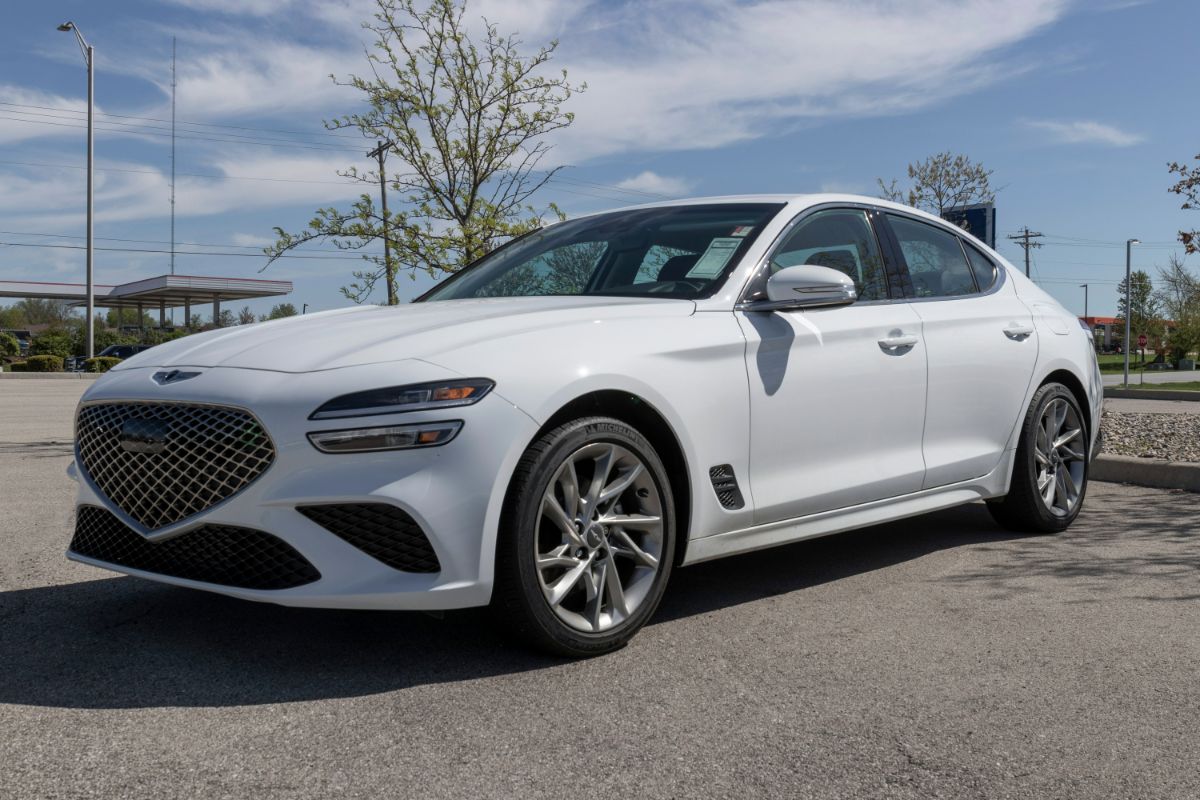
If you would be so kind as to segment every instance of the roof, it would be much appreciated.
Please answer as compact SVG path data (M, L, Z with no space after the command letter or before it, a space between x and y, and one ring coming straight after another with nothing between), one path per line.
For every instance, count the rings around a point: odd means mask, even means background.
M184 275L163 275L118 285L94 284L94 305L108 308L135 308L140 305L147 309L163 305L170 308L181 307L188 303L197 304L211 303L215 300L231 301L287 295L294 287L291 281ZM86 284L33 281L0 281L0 297L49 299L62 300L78 305L86 304Z

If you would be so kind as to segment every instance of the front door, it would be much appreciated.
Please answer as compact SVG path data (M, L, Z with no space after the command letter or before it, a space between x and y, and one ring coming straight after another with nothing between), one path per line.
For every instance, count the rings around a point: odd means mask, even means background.
M861 299L854 305L835 308L777 312L736 311L747 342L746 364L749 378L751 430L749 483L755 506L755 524L792 518L909 493L921 489L924 473L921 446L926 394L926 356L919 317L908 302L890 302L883 259L867 212L859 209L829 209L812 214L800 222L771 256L770 270L805 263L841 269L854 279Z

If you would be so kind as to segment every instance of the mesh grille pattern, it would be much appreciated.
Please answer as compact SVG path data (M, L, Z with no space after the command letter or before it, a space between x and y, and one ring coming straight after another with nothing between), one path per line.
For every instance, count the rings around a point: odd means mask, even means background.
M726 464L710 467L710 478L719 501L724 508L737 510L744 506L744 499L740 491L735 474L731 465Z
M151 530L162 527L192 516L239 492L264 472L274 459L275 451L269 436L254 417L237 409L169 403L117 403L83 406L76 420L76 439L82 465L100 491L129 516ZM149 445L158 452L128 452L122 445L122 429L129 433L160 435L163 441Z
M232 587L265 590L286 589L310 583L320 578L318 570L286 542L262 531L225 525L206 525L195 530L158 542L150 542L122 523L108 510L90 506L82 506L77 509L76 530L69 549L75 553L119 566L175 577Z
M427 537L412 517L401 509L386 503L302 505L296 510L353 546L394 569L408 572L431 573L440 571L440 563Z

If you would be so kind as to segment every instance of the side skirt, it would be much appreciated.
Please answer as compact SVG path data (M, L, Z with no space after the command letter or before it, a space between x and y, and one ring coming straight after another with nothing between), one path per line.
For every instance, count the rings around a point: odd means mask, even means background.
M1008 451L989 475L956 484L924 490L915 493L792 519L778 521L724 533L693 539L688 544L685 566L740 553L748 552L838 533L923 514L972 502L1001 496L1007 493L1015 451Z

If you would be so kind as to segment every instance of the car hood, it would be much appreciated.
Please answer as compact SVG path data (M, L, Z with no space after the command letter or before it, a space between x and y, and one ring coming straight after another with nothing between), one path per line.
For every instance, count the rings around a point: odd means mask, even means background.
M190 336L152 348L119 364L116 369L155 367L229 367L291 372L305 372L414 358L435 359L438 353L486 340L492 340L538 331L553 336L566 333L562 329L598 321L690 315L696 308L691 301L632 298L564 297L532 297L459 300L389 306L365 306L281 319L264 323L220 329Z

